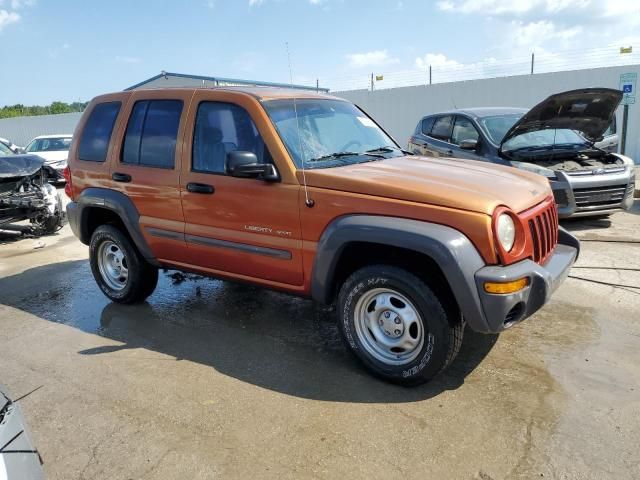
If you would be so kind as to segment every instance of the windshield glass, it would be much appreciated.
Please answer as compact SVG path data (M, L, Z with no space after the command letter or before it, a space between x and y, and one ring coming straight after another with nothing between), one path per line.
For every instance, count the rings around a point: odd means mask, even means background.
M13 154L13 152L7 147L2 143L0 143L0 156L4 156Z
M38 152L61 151L68 151L70 147L71 142L71 138L65 137L57 137L53 138L46 138L34 139L26 148L26 152Z
M345 101L326 99L296 99L294 108L294 99L278 99L264 102L264 106L295 163L300 169L304 158L305 168L325 168L369 161L383 157L401 156L402 152L392 139L387 135L368 117L354 105ZM376 149L375 156L365 153ZM299 122L296 126L296 108Z
M508 114L504 115L501 115L485 117L480 119L480 123L494 144L499 145L509 129L522 117L522 114Z
M570 146L583 146L587 144L587 141L575 131L567 129L549 129L525 133L514 137L505 142L503 146L503 151L515 150L525 148L547 147L555 145Z

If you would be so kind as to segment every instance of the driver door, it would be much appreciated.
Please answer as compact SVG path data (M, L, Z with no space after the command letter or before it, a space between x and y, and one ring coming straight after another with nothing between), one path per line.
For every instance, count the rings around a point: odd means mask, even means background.
M301 286L303 282L302 263L302 245L299 212L299 185L281 181L269 182L252 178L238 178L227 175L225 166L228 153L232 151L248 151L256 154L259 162L273 162L270 151L254 121L249 113L250 108L256 108L246 96L236 97L226 92L197 91L194 97L184 143L185 150L181 180L181 196L186 225L185 236L191 264L222 275L242 279L262 280L267 285Z

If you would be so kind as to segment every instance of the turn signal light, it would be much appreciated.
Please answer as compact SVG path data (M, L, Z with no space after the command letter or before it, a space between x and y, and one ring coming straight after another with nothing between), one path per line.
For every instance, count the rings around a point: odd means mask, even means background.
M510 294L518 291L524 288L529 285L529 277L525 277L520 279L508 282L484 282L484 288L487 293L496 294Z

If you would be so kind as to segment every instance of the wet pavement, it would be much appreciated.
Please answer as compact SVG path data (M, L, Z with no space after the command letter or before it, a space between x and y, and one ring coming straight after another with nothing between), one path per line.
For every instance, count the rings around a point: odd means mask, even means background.
M0 234L0 379L15 396L42 387L21 402L50 479L340 478L565 479L640 479L640 207L633 212L616 214L609 220L583 220L564 223L585 241L579 263L550 304L532 318L499 336L478 335L467 330L461 353L450 369L428 385L410 389L384 384L362 371L341 345L332 311L309 301L248 286L163 271L158 288L145 304L125 307L108 302L94 283L87 262L87 248L76 241L67 227L54 236L28 240Z

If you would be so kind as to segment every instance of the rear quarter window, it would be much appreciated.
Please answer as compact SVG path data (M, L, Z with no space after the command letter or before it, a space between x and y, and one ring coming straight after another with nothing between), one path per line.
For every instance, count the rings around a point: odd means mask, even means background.
M108 102L96 105L92 111L83 130L78 149L78 159L86 161L105 162L109 145L116 119L121 107L121 102Z
M422 120L421 125L421 132L426 135L429 135L433 126L435 119L435 117L430 117Z

